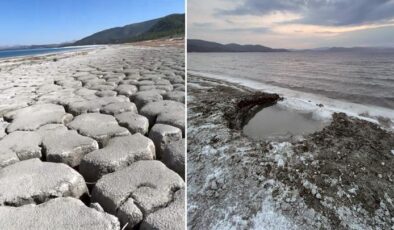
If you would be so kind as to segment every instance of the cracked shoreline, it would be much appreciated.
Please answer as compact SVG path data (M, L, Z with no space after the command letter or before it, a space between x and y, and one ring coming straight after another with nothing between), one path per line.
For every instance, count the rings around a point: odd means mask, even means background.
M114 45L54 54L5 59L0 60L0 182L0 196L2 200L0 207L0 225L6 229L35 228L46 228L53 224L60 228L77 228L84 225L88 229L184 229L185 222L184 209L184 169L185 98L184 49L174 41L156 41L137 44ZM118 211L112 211L112 204L117 204L120 196L124 200ZM47 215L53 211L61 213L53 218ZM31 218L40 219L33 223ZM168 148L174 145L180 148ZM42 213L39 217L35 213ZM49 217L52 221L46 222Z
M263 227L269 229L372 229L376 228L389 229L394 225L393 187L394 137L392 131L386 130L373 123L348 116L342 113L335 113L330 124L322 130L301 138L297 137L283 142L251 140L242 133L243 116L230 116L236 109L236 101L240 98L247 98L257 93L255 90L239 85L189 74L188 81L188 229L222 228L247 229L259 229Z

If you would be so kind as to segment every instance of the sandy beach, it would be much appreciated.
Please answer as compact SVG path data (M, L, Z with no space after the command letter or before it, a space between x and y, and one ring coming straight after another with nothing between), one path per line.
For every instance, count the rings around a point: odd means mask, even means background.
M289 109L285 104L293 101L272 92L268 93L239 84L189 73L188 82L188 228L193 229L269 229L390 229L394 223L391 213L394 211L393 198L394 162L393 157L394 135L391 126L379 121L373 116L348 115L331 109L329 105L310 103L316 108L309 107L309 120L315 111L320 111L328 121L323 127L305 135L291 135L288 139L258 140L246 135L243 128L256 114L273 105ZM271 116L272 122L281 117ZM322 111L328 106L327 112Z
M183 229L185 220L185 164L185 85L183 40L162 40L130 44L101 46L61 53L4 59L0 59L0 195L0 206L1 226L5 229L44 229L65 223L71 228L98 229L133 229L137 227L143 229ZM50 213L55 214L53 221L45 219Z

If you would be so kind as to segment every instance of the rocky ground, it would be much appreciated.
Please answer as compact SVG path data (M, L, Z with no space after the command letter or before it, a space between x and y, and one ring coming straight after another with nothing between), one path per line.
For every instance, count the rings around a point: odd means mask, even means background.
M383 129L376 124L339 113L334 113L331 122L322 130L304 137L295 137L287 141L255 141L243 135L242 126L256 111L276 103L280 98L274 94L263 94L241 86L220 81L188 75L188 171L187 175L188 187L188 229L394 229L394 132Z
M185 96L184 49L167 43L161 46L117 45L70 52L32 57L0 60L0 229L184 229L185 163L184 143L185 129Z

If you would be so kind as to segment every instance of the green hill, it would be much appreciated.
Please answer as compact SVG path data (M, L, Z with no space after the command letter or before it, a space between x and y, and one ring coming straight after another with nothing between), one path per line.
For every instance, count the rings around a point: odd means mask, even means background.
M184 36L185 30L185 14L173 14L164 17L143 22L137 23L132 24L121 27L117 27L101 31L75 42L73 45L82 45L105 44L115 44L138 41L156 39L165 37Z

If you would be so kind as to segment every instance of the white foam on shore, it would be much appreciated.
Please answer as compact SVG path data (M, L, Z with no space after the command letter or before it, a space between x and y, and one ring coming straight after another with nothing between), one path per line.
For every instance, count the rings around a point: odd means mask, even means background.
M52 50L60 50L60 51L35 54L29 54L17 56L5 57L1 57L0 60L0 64L5 61L7 62L11 61L15 61L22 60L22 61L27 58L38 57L54 56L58 57L67 54L77 53L83 51L92 51L97 50L101 48L106 48L109 46L107 45L85 45L81 46L75 46L63 47L59 47L49 48ZM34 50L41 50L46 48L38 48Z
M322 95L296 91L294 90L270 85L254 80L244 78L242 79L236 77L217 75L208 73L193 71L188 71L189 74L223 81L238 84L252 89L259 90L269 93L276 93L284 97L285 99L277 104L282 107L296 110L300 112L306 112L311 113L314 119L323 120L330 120L333 113L336 112L342 112L348 115L379 124L378 118L381 117L390 119L392 123L390 129L394 130L394 110L377 106L360 104L329 98ZM321 104L325 106L321 107L316 105Z

